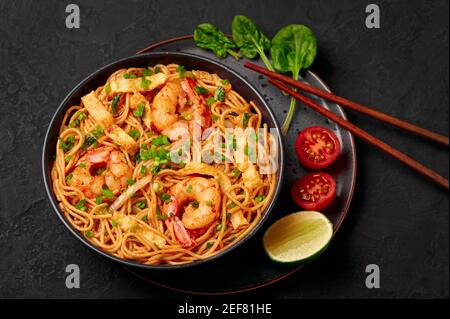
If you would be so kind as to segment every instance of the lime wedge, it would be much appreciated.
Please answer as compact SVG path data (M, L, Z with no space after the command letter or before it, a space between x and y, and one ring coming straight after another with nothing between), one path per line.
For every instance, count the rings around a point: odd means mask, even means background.
M302 211L285 216L274 223L270 226L264 235L263 240L264 248L271 259L277 262L284 263L305 263L312 260L320 255L327 247L333 235L333 226L326 216L317 211Z

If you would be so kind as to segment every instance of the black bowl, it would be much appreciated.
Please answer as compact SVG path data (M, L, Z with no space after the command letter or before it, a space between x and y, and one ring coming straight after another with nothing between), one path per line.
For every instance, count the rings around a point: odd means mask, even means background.
M42 157L42 166L44 182L49 199L56 213L65 226L83 243L98 253L110 259L125 265L149 269L174 269L190 267L213 260L225 254L238 247L255 234L267 218L278 196L282 183L284 158L283 145L278 123L268 104L254 86L233 70L222 64L207 58L192 54L173 52L155 52L128 57L117 61L105 66L91 74L78 84L64 99L57 109L49 125L45 138ZM234 245L220 253L206 259L182 265L147 265L133 261L123 259L113 256L90 243L68 222L59 208L58 203L52 189L52 181L50 176L52 160L54 154L60 126L65 112L71 105L78 104L81 98L92 90L104 84L110 74L119 69L133 67L144 67L159 64L168 64L170 63L184 65L188 70L195 69L204 70L218 75L229 80L234 88L248 101L252 100L256 103L262 112L263 118L270 128L275 128L279 145L278 159L278 168L276 182L276 191L260 221L247 235Z

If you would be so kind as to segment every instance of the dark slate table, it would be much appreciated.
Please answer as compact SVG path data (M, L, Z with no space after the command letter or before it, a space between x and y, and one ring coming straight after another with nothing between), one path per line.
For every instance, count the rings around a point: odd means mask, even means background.
M209 21L228 31L234 14L245 14L253 18L270 37L283 25L298 22L311 26L319 40L319 54L312 68L339 94L375 107L380 110L446 134L449 128L448 1L375 1L381 8L381 29L368 29L365 25L365 6L374 1L173 1L124 1L110 6L105 3L77 0L81 10L81 28L68 30L65 26L65 1L0 1L0 274L0 297L100 297L127 298L132 297L169 298L181 295L151 285L138 279L117 265L87 249L67 231L53 213L45 193L41 176L41 150L45 131L52 115L58 104L71 88L90 72L107 63L128 55L155 41L190 33L198 22ZM447 193L397 162L357 140L358 168L357 189L346 221L329 249L320 259L286 280L246 295L277 298L372 298L449 297L449 198ZM350 120L448 177L448 150L357 114L348 113ZM381 272L381 289L367 289L365 285L365 266L373 263L379 265ZM65 288L65 265L77 263L81 270L81 289Z

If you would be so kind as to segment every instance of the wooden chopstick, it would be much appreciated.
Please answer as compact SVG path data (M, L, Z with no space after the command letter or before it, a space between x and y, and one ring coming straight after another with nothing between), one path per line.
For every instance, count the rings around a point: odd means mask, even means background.
M449 188L449 180L423 165L412 158L396 149L370 134L353 124L321 106L309 98L294 91L281 82L270 78L268 83L270 83L297 99L307 106L343 127L355 135L359 137L373 146L381 150L395 158L438 184L448 190Z
M291 86L313 94L350 109L395 126L410 132L446 146L449 146L449 137L436 133L408 122L389 115L371 108L362 104L354 102L339 96L312 86L302 81L298 81L278 73L269 70L249 62L245 62L244 66L257 72L278 80Z

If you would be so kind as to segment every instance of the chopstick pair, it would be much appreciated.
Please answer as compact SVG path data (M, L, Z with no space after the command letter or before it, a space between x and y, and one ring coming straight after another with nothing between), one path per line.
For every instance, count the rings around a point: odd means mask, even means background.
M385 152L438 184L448 190L449 188L449 180L400 151L332 112L324 108L309 98L289 88L286 84L299 89L318 96L340 105L372 117L441 144L449 146L449 138L434 132L425 129L362 105L309 85L303 82L294 80L286 76L269 70L249 62L246 62L244 66L259 73L269 76L269 83L270 83L298 100L315 111L321 114L373 146Z

